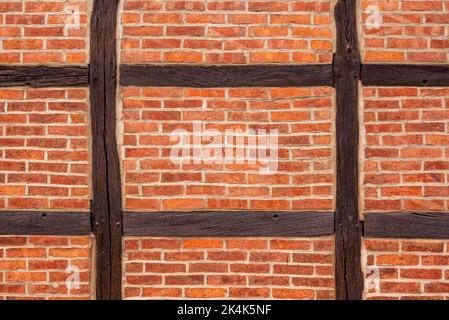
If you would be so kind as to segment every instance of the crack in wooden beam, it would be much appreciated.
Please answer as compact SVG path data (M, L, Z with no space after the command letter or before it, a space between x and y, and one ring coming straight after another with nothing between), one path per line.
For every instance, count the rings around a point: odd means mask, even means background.
M117 300L121 298L121 286L122 224L120 167L116 138L116 75L117 68L116 57L116 37L118 6L119 0L95 0L91 21L91 43L90 86L92 133L92 145L93 197L92 204L93 228L96 239L96 298L102 300Z

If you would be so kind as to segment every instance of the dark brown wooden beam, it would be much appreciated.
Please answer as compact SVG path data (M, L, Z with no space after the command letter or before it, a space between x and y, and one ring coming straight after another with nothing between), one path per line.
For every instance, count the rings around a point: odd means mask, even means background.
M361 268L361 243L362 229L359 221L358 202L358 138L359 134L358 121L358 93L360 62L360 55L358 49L356 25L356 0L339 0L335 8L335 17L337 32L337 49L334 58L334 85L336 89L337 110L336 115L336 171L337 179L335 227L336 233L335 238L336 256L336 297L340 300L362 300L363 286L363 274Z
M332 86L332 65L328 64L321 65L305 65L301 66L293 65L278 66L270 65L238 66L200 66L178 65L122 65L120 68L120 84L123 86L157 86L162 87L166 86L191 87L285 87L312 86Z
M91 21L91 39L90 92L91 104L93 193L92 210L96 240L96 298L102 300L121 299L121 246L122 226L120 169L116 139L116 28L118 4L119 0L95 0Z
M0 87L14 87L18 86L41 87L63 87L84 86L88 86L89 82L89 68L86 66L75 66L71 67L67 66L61 67L35 66L31 66L27 67L23 66L12 66L0 65Z
M407 86L430 87L434 87L449 86L449 65L409 65L399 64L365 64L362 66L361 79L364 86Z
M20 211L2 211L0 214L0 235L87 235L91 233L90 213L68 212L52 212Z
M330 235L334 235L334 212L240 212L236 211L222 212L152 212L148 213L134 212L125 212L124 217L124 236L187 237L303 237L310 237Z
M406 238L439 239L449 239L449 213L435 212L425 212L421 213L407 212L401 213L371 213L365 214L364 227L364 236L368 238Z

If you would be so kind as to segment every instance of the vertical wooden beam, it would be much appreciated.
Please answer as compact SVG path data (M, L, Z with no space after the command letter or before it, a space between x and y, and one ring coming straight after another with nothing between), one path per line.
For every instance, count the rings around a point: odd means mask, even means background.
M96 240L96 298L102 300L115 300L121 298L121 248L122 226L120 169L116 139L116 28L118 5L119 0L95 0L92 13L90 43L91 50L90 59L90 90L92 133L92 156L93 196L92 207L93 227Z
M358 300L362 298L363 288L363 275L361 269L361 244L362 228L359 220L358 203L358 136L359 132L358 123L358 86L360 75L360 55L358 49L356 25L356 0L339 0L335 8L335 16L337 32L337 49L334 58L334 85L336 89L337 101L336 124L337 146L337 187L335 224L336 258L336 295L338 300Z

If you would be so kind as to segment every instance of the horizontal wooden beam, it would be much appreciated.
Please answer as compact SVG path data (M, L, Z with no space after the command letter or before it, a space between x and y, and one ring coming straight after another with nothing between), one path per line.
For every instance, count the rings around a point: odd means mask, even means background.
M415 213L409 212L405 212L403 213L373 213L365 214L364 227L364 236L370 238L400 238L445 239L449 239L449 214L440 212Z
M34 66L24 67L26 66L10 66L0 65L0 87L13 87L18 86L41 87L62 87L85 86L89 85L89 68L86 66L76 66L70 67L66 66L62 67Z
M124 236L160 236L183 237L283 237L307 237L331 235L334 233L334 212L244 212L232 211L226 212L219 211L215 212L154 212L150 213L130 212L124 212Z
M201 66L179 65L161 66L163 65L122 65L120 68L120 84L123 86L147 86L168 87L172 86L183 87L202 87L206 88L217 87L287 87L310 86L333 86L332 69L332 65L328 64L322 65L300 65L302 66L290 65L279 66L271 65L237 66Z
M449 86L449 66L445 65L415 65L393 64L363 64L361 75L362 84L366 86L407 86L430 87L436 87Z
M90 213L72 212L44 212L10 211L0 212L0 235L87 235L91 233Z

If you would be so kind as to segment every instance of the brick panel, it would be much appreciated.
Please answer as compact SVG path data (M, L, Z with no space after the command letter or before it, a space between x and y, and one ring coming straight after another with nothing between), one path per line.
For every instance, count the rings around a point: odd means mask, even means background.
M284 1L251 0L241 1L192 0L188 1L166 0L162 1L145 1L123 0L120 17L121 63L195 63L228 64L277 63L330 63L332 58L333 22L332 4L330 0Z
M137 88L129 87L122 90L123 110L122 115L123 137L122 154L125 209L138 211L224 209L279 210L333 210L334 171L333 159L334 141L333 124L334 106L333 89L326 88L191 89L171 88ZM221 135L228 129L239 129L245 134L251 129L266 129L271 132L278 130L278 152L276 168L269 174L262 171L262 162L251 163L249 156L242 162L234 158L229 162L221 158L212 164L204 157L198 164L192 147L188 150L190 157L173 163L172 152L181 138L170 140L172 131L183 129L190 135L195 126L200 126L203 136L202 148L211 141L205 135L206 130L215 129ZM190 145L201 145L191 137ZM246 145L255 145L250 142L245 138ZM219 148L224 156L227 150Z
M89 11L91 4L91 0L53 0L49 1L8 0L0 2L0 63L7 64L84 64L88 62Z
M363 129L362 137L365 147L362 155L364 168L363 189L365 211L431 211L448 210L449 192L448 184L449 180L449 114L448 110L449 102L449 88L381 88L365 88L363 92L364 96Z
M416 299L449 300L449 242L441 240L436 241L424 240L387 239L364 239L364 266L366 279L365 284L365 299L374 299L409 300Z
M155 238L126 238L124 242L123 295L124 299L177 299L181 298L208 299L334 299L334 249L333 238L281 239L252 238L238 239L233 238L227 239Z
M90 195L89 185L90 175L88 134L89 135L87 89L53 89L0 89L0 208L12 210L65 210L88 211Z
M449 45L448 37L449 33L449 1L408 0L392 1L362 0L359 9L362 24L361 41L361 46L364 62L393 62L422 63L449 63L449 53L447 49Z
M94 294L92 276L92 238L87 236L81 237L64 237L60 236L54 237L42 236L0 236L0 300L17 299L21 300L36 299L42 300L79 299L91 299Z

